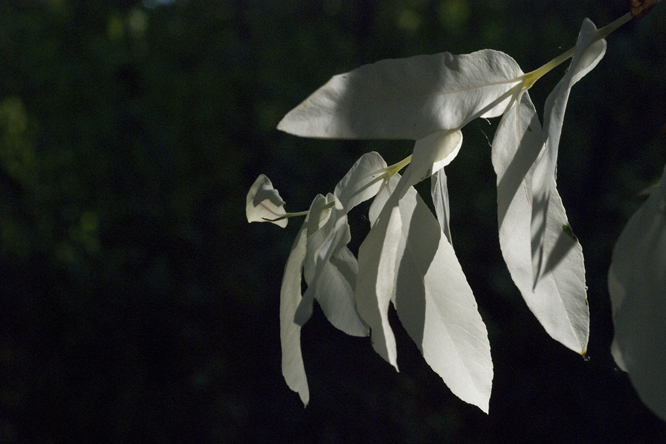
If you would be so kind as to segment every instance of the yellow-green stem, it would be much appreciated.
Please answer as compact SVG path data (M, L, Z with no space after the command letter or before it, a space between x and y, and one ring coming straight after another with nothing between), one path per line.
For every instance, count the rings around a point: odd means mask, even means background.
M309 212L309 210L307 211L297 212L287 213L275 219L263 218L265 221L272 222L280 221L281 220L294 217L307 216ZM329 208L333 206L333 203L329 203L325 208Z
M281 217L283 218L287 218L294 217L306 216L309 213L309 210L304 211L288 213L287 213ZM327 206L327 207L331 207L333 206L332 203Z
M633 18L630 12L626 14L613 22L597 30L594 42L593 43L597 41L605 38L611 33L624 24L628 22Z
M411 154L404 159L391 166L387 167L386 171L390 178L391 177L393 176L397 173L411 162L412 156Z
M575 51L575 47L568 50L552 60L535 70L525 74L523 77L523 90L529 90L541 77L573 56ZM597 30L596 35L590 43L590 45L598 41L607 37L608 35L633 18L630 12L611 23ZM384 172L388 177L392 177L412 161L412 154L397 163L386 168ZM301 211L303 212L288 213L276 219L270 221L276 221L292 217L307 216L310 211ZM334 206L334 202L331 202L323 208L330 208Z
M531 88L541 77L573 56L575 48L570 48L569 50L557 57L535 70L525 74L524 79L524 89L527 90Z

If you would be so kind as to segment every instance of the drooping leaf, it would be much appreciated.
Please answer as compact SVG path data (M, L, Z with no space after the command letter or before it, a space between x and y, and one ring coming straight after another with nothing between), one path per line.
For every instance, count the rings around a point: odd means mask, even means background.
M396 188L401 178L401 174L397 174L385 180L380 190L375 197L370 207L368 216L372 228L388 200Z
M351 336L368 336L370 332L368 327L360 317L357 306L355 292L356 278L358 274L358 261L348 247L341 247L329 259L330 263L320 275L318 284L333 294L329 295L323 291L318 292L317 300L327 318L335 327ZM339 297L336 293L341 293L342 290L332 290L337 286L344 286L344 298Z
M296 237L286 264L281 287L280 298L280 334L282 354L282 372L285 380L290 389L298 393L303 403L307 406L309 399L309 390L301 351L300 336L301 326L294 323L294 315L302 299L301 288L302 276L301 272L306 253L306 243L307 233L305 223Z
M287 219L273 220L285 214L284 206L285 202L281 198L277 190L274 188L271 182L266 175L260 174L251 187L246 198L246 215L248 222L271 222L283 228L287 226Z
M332 209L329 205L334 199L331 194L329 198L318 193L313 200L309 209L307 219L304 223L307 230L307 252L304 263L304 274L305 282L308 283L314 279L316 268L317 254L329 235L334 231L334 222L331 218Z
M357 312L354 289L358 267L356 259L346 246L351 238L350 231L345 211L340 201L330 193L326 198L320 195L314 200L310 210L307 226L307 251L304 265L305 277L308 287L294 317L294 322L302 326L311 317L313 300L317 300L328 320L337 328L352 336L367 336L369 331ZM326 208L330 202L335 205L330 208Z
M360 318L356 308L355 287L358 264L356 259L346 246L351 238L346 213L362 202L374 196L382 186L381 176L386 168L386 163L378 153L372 152L364 155L357 161L336 186L334 194L330 194L325 198L319 194L311 205L307 224L308 230L307 253L304 266L304 274L308 288L293 320L303 326L312 315L313 301L317 299L327 318L334 326L348 334L356 336L367 336L369 332L367 326Z
M501 52L487 49L470 54L456 56L448 53L384 60L358 68L350 72L335 76L284 117L278 125L279 130L303 137L365 139L420 139L434 132L459 128L472 119L478 117L494 117L503 113L507 100L497 100L519 81L518 77L523 74L518 65L510 56Z
M666 420L666 333L666 167L658 188L631 218L622 232L614 248L608 281L613 313L615 332L612 348L612 353L619 367L626 371L641 400L659 417Z
M493 369L486 327L479 313L475 299L451 245L443 234L440 225L414 188L410 187L398 204L401 222L400 241L397 254L397 271L394 301L400 321L421 351L426 361L454 393L463 400L477 406L487 413L492 384Z
M492 160L497 176L497 186L499 237L502 253L512 278L530 309L551 337L573 350L584 355L586 351L589 333L589 312L587 302L582 247L571 231L562 202L557 191L554 176L550 178L549 210L544 232L544 255L547 264L539 282L534 287L531 248L532 181L533 163L543 151L542 130L534 107L526 91L511 106L504 114L496 132L492 145Z
M399 246L402 241L402 221L399 208L400 201L413 185L426 178L435 170L443 167L455 157L462 143L462 133L458 130L440 132L416 143L411 161L404 175L397 180L397 184L386 186L377 196L371 207L370 216L372 228L359 249L359 270L356 289L356 298L359 312L363 320L370 326L374 349L385 359L397 368L395 339L388 320L389 303L395 292L395 287L398 277L396 268L399 261L398 252ZM377 202L382 202L383 206L377 216Z
M606 40L596 40L596 27L589 19L585 19L580 31L571 63L566 73L548 97L545 104L544 119L544 132L545 152L537 161L533 172L532 240L534 285L538 281L546 265L544 253L544 239L550 199L553 181L551 179L555 177L559 143L568 98L572 87L576 83L596 66L606 52Z
M397 247L400 241L401 220L397 203L397 194L394 190L374 222L370 231L360 246L358 260L359 271L356 284L356 300L359 313L361 317L370 328L373 348L376 352L397 369L397 355L395 338L389 322L388 315L389 304L395 288Z

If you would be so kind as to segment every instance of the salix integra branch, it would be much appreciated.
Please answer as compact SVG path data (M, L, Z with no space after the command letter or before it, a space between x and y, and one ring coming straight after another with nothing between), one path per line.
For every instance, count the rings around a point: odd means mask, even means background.
M534 315L553 338L580 354L586 354L589 326L582 248L572 231L555 185L555 167L564 114L571 87L595 67L606 52L605 36L631 19L630 13L598 31L592 22L585 19L575 47L536 70L525 74L514 59L502 52L486 49L462 56L446 53L380 61L334 77L283 118L277 129L302 137L364 139L414 139L413 155L389 167L377 152L363 155L337 185L333 193L316 196L308 212L286 213L284 203L266 176L259 177L248 194L246 208L248 221L270 221L283 227L290 216L306 216L292 248L282 281L280 311L283 374L287 383L307 405L309 393L300 347L300 328L310 318L315 298L332 324L351 335L371 335L373 349L397 369L396 342L387 316L390 303L395 306L399 319L428 362L457 396L487 412L492 384L493 370L487 331L451 243L447 186L444 167L454 160L463 144L462 128L476 118L502 117L492 144L492 161L497 174L499 235L503 256L513 279ZM538 79L571 57L569 68L546 101L542 128L528 92ZM355 257L347 246L351 236L347 215L359 203L372 198L369 215L371 228ZM436 218L413 187L429 177ZM304 295L301 291L301 280L308 284Z

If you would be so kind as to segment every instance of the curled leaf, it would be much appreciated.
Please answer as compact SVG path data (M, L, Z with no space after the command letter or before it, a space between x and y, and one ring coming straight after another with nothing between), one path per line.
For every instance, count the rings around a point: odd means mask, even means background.
M388 315L389 304L395 288L396 276L396 256L400 237L401 223L399 211L397 205L397 193L394 191L386 201L379 215L374 222L370 231L360 247L358 261L359 271L356 286L356 299L359 313L361 317L370 328L372 339L372 346L376 352L397 369L397 355L395 338L389 322Z
M246 198L246 215L248 222L271 222L281 227L286 227L288 222L286 218L278 219L286 214L284 207L285 203L280 196L277 190L274 188L271 182L266 175L260 174L251 187Z

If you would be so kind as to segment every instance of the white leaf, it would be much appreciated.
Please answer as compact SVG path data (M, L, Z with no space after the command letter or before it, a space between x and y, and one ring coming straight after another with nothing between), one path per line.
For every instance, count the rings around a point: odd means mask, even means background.
M497 100L513 86L520 82L519 77L523 74L518 65L511 57L501 52L487 49L470 54L457 56L447 53L384 60L358 68L350 72L335 76L284 117L278 125L278 129L295 135L307 137L365 139L420 139L436 131L460 128L475 117L495 117L503 112L507 100Z
M261 174L255 181L251 187L246 198L246 215L248 222L271 222L281 227L285 228L288 222L286 218L275 221L273 220L285 214L284 206L285 202L281 198L277 190L273 188L271 181L265 175Z
M609 275L609 289L612 305L615 334L612 346L612 353L617 363L628 375L643 402L662 419L666 419L666 312L666 167L658 188L631 218L622 232L614 248Z
M301 327L293 322L294 316L301 299L301 285L302 277L301 272L306 252L306 224L300 230L293 245L285 267L280 294L280 334L282 353L282 372L285 380L290 389L298 393L305 406L309 401L309 390L301 352L300 335Z
M305 277L308 287L294 317L294 322L302 326L312 316L312 306L314 299L318 301L328 320L337 328L352 336L367 336L369 332L367 327L360 318L356 308L354 288L358 267L356 259L346 246L351 237L345 210L333 194L329 194L326 199L320 195L316 198L311 207L307 225L307 252L305 262ZM335 203L333 207L325 208L328 203ZM326 212L326 217L322 216L321 212ZM321 220L320 224L311 222Z
M480 317L472 294L452 248L435 218L411 186L446 164L455 156L462 142L461 131L447 131L421 143L417 142L410 165L394 187L391 183L386 189L393 189L377 217L373 206L384 198L382 190L371 207L372 228L359 250L359 273L357 281L356 294L359 312L371 329L374 349L397 369L397 354L394 335L388 320L389 301L394 300L401 321L422 352L426 360L458 397L487 411L492 381L492 364L486 329Z
M534 168L533 177L532 239L534 284L538 281L545 265L544 258L544 236L552 186L555 175L560 137L568 98L573 85L595 67L604 55L606 50L606 40L595 40L597 28L589 19L585 19L579 34L572 60L566 73L548 97L545 104L544 123L544 131L545 152L538 160Z
M458 152L462 143L462 134L460 130L449 130L435 133L416 142L411 161L404 174L398 181L388 198L387 186L377 196L370 209L371 230L359 249L359 270L356 289L356 298L360 317L370 326L374 350L397 369L395 339L388 320L388 312L389 302L395 291L396 269L395 271L397 249L401 241L401 221L398 203L405 193L415 184L426 178L436 169L442 168L452 160ZM382 211L377 215L379 207Z
M497 176L497 186L499 237L502 253L512 278L530 309L551 337L578 353L585 354L589 332L589 312L587 304L582 248L571 231L562 202L557 191L554 177L550 178L549 210L544 233L544 255L547 264L542 277L534 288L532 261L530 220L532 212L532 166L542 150L543 143L542 132L535 109L526 91L504 114L496 132L492 145L492 160Z
M341 331L353 336L369 336L369 327L361 320L356 304L355 289L358 266L356 258L346 246L337 250L330 258L328 263L317 280L316 298L329 322Z
M337 185L335 189L334 194L340 201L346 212L348 212L356 206L366 200L371 198L376 195L380 188L382 183L380 177L387 166L383 158L376 152L369 152L360 157Z
M395 306L401 322L422 353L426 361L454 393L463 400L477 406L487 413L492 384L493 370L487 331L478 311L476 302L452 247L443 234L440 225L414 188L410 187L398 205L401 222L400 243L397 254L397 267Z
M372 339L372 345L376 352L397 369L397 355L395 338L388 319L388 313L389 303L394 292L396 271L395 269L397 248L400 241L401 220L397 203L397 193L393 192L384 205L379 216L375 220L370 231L361 245L359 250L358 263L359 270L356 285L356 299L358 311L361 317L370 328Z
M401 176L400 174L396 174L389 179L386 179L377 195L375 197L370 207L368 218L372 227L375 223L384 206L396 188L400 180Z
M335 198L331 195L325 197L319 193L314 199L310 207L305 223L307 231L307 252L304 263L304 277L305 281L308 285L314 279L318 252L328 237L334 230L335 221L331 219L332 212L329 205Z
M310 208L307 226L308 232L307 251L304 268L305 278L308 288L295 314L294 321L303 326L312 315L313 302L316 298L328 320L337 328L352 336L368 336L369 329L359 316L356 306L355 287L358 264L356 259L346 246L351 238L346 213L360 203L374 196L382 186L382 176L386 168L386 163L378 153L372 152L364 155L357 161L337 185L333 194L325 197L318 195Z

